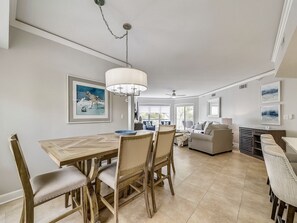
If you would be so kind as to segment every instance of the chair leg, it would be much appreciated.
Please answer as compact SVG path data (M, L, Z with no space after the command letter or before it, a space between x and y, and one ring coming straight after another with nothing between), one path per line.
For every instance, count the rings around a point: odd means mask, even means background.
M171 194L174 196L175 195L173 187L172 179L171 178L171 174L170 163L168 163L167 168L167 175L169 183Z
M173 151L174 147L172 148L171 159L171 164L174 175L176 173L174 161L174 157L173 153L174 155Z
M114 193L114 215L115 223L118 223L119 222L118 218L119 202L119 189L120 188L116 187Z
M275 220L276 213L276 209L278 204L278 199L274 194L273 207L272 205L271 219L274 220Z
M277 214L275 221L276 222L282 222L282 218L285 207L285 203L281 200L280 199L280 203L278 207Z
M148 182L148 178L147 173L144 178L143 183L144 194L145 202L147 213L149 218L153 217L152 216L149 203L148 192L148 185L147 187Z
M294 218L296 209L297 208L291 205L288 205L288 210L287 214L286 223L292 223L294 222Z
M271 184L270 183L269 177L267 177L267 185Z
M71 192L65 194L65 208L68 208L69 204L69 197L70 193Z
M87 195L87 188L85 185L82 189L82 209L83 221L84 223L88 223L88 210L87 206L88 202Z
M273 193L271 187L269 187L269 190L270 202L274 201L273 200Z
M25 222L28 223L34 223L34 206L33 199L31 200L27 199L29 200L26 200L25 209Z
M25 198L24 198L22 210L21 214L20 223L26 223L24 222L25 214Z
M154 185L154 170L152 169L150 173L150 179L151 177L150 181L151 195L152 200L153 212L156 213L157 211L155 198Z

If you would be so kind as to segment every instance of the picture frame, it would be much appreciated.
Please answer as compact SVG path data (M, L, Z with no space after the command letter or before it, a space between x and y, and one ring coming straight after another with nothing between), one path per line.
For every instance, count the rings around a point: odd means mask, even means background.
M105 84L97 81L82 78L69 75L67 75L68 99L68 123L84 123L107 122L111 122L111 97L110 92L107 91Z
M207 111L208 117L215 118L220 118L221 116L221 98L219 97L217 98L215 98L208 100L207 105Z
M268 83L261 86L261 102L264 103L271 103L280 102L281 98L281 81L275 81L277 82Z
M261 108L261 121L263 125L281 125L281 105L279 104L274 104L270 105L262 105Z

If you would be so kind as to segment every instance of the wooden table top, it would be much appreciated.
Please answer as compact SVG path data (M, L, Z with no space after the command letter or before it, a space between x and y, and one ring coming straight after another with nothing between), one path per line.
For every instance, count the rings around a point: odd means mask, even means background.
M39 141L41 146L54 161L58 166L73 164L79 161L81 161L114 153L118 150L119 144L119 137L113 133L106 134L102 134L87 136L83 136L66 138L46 140Z
M73 164L77 162L89 159L96 157L100 157L111 154L116 153L118 149L119 145L119 141L120 137L113 133L105 133L107 134L102 134L87 136L82 136L66 138L43 140L39 141L40 145L59 167L66 165ZM137 134L144 134L152 131L139 130L141 131L137 131ZM183 134L176 133L175 138L180 136Z
M287 144L288 145L294 150L295 150L296 153L297 151L297 138L291 137L282 137L282 138Z

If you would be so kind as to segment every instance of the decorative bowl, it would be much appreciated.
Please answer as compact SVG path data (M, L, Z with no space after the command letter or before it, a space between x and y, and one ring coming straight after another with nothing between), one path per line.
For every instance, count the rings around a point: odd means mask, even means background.
M136 135L137 131L131 130L118 130L114 132L116 133L114 134L120 135L118 136L125 135Z

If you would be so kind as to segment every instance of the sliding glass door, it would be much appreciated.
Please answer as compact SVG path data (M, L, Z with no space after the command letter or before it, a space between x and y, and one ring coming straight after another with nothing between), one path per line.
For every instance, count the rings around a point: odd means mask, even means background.
M186 125L194 122L194 106L192 105L180 105L176 106L176 128L179 130L185 130L183 129L188 128L191 127Z

